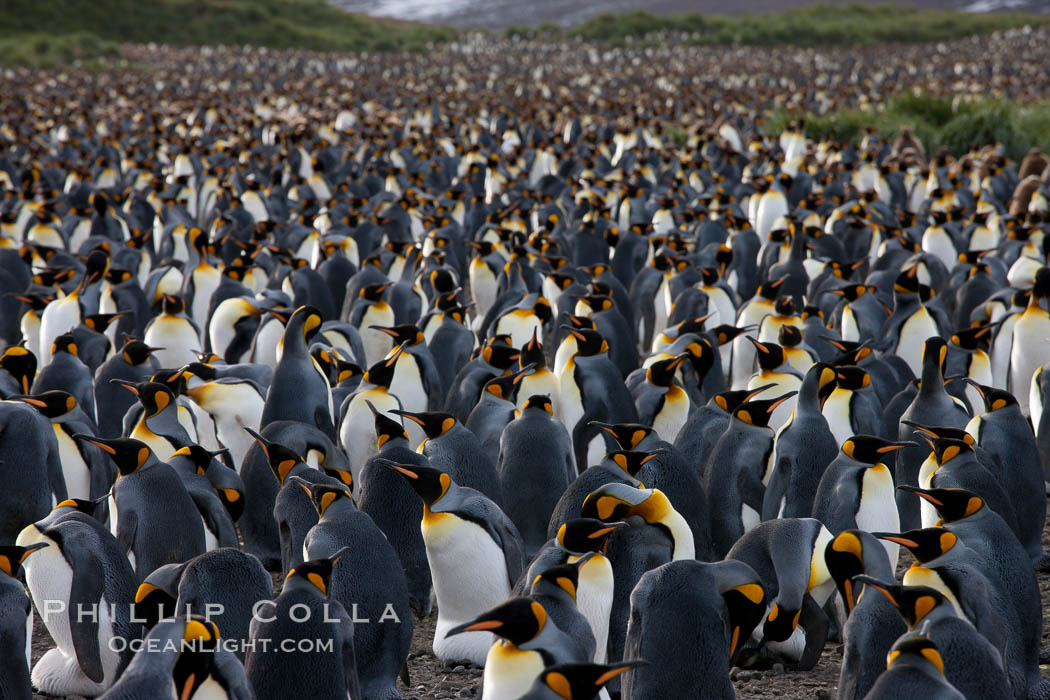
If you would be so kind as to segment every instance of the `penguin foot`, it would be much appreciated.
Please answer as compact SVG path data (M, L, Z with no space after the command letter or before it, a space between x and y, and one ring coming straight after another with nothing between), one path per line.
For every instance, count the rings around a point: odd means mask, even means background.
M1047 573L1045 572L1050 572L1050 556L1044 553L1033 561L1034 567L1037 571Z
M436 657L447 664L456 665L470 663L483 668L489 649L493 642L493 635L488 632L468 632L450 637L446 636L447 631L455 625L446 623L439 618L432 647Z

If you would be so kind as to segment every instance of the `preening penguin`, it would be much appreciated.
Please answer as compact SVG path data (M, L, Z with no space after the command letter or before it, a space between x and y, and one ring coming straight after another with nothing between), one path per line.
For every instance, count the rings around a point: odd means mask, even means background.
M212 453L196 444L176 450L168 460L168 464L176 471L199 512L204 527L206 552L220 547L235 548L239 546L235 522L229 508L229 504L237 504L243 498L243 485L233 472L218 464L216 459L221 453ZM212 470L225 470L234 478L227 483L227 488L216 486L207 475Z
M693 534L685 520L672 506L666 495L658 489L644 489L621 483L607 483L590 493L584 500L581 510L582 517L595 518L606 522L622 520L637 515L646 523L666 531L672 542L672 560L693 559L695 555Z
M811 518L783 518L763 522L743 535L728 552L727 558L745 562L758 574L770 603L761 631L754 634L759 646L748 655L755 657L765 653L805 670L815 666L825 643L828 621L822 607L834 590L834 582L825 562L825 549L833 537L820 522Z

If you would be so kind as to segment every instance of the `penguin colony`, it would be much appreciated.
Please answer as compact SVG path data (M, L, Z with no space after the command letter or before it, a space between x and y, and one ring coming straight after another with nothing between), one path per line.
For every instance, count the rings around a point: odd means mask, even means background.
M1035 148L1017 163L997 144L977 144L966 154L928 153L906 128L891 142L869 132L858 145L807 140L799 123L768 133L759 117L772 104L819 109L875 101L904 86L951 93L1038 95L1044 59L1001 65L1009 47L1046 58L1046 32L1024 33L882 53L570 46L472 41L436 49L430 56L339 57L274 51L126 49L149 70L141 80L105 71L4 74L0 206L0 463L6 474L0 511L0 697L205 698L395 698L408 686L414 618L437 615L431 649L441 661L484 666L482 698L735 698L730 668L812 670L827 645L842 645L839 698L1050 698L1039 668L1042 610L1035 572L1048 566L1041 542L1050 469L1050 267L1050 162ZM31 633L39 616L54 644L31 664Z

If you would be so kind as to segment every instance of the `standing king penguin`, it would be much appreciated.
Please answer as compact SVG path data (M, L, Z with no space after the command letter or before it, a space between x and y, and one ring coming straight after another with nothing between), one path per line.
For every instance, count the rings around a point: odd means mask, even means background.
M524 565L524 553L522 540L510 519L492 501L473 489L457 485L447 474L434 468L384 462L404 477L423 501L422 531L439 611L433 645L435 656L446 661L469 661L479 666L484 664L492 642L489 634L452 634L453 630L471 621L481 612L498 604L507 598Z

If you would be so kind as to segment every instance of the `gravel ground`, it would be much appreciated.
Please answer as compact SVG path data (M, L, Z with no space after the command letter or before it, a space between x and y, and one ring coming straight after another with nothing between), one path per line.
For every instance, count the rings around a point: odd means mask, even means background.
M405 700L475 698L481 682L482 669L468 664L450 666L434 657L431 647L434 631L435 616L424 620L417 620L408 663L409 667L410 685L401 687ZM809 672L755 671L734 669L733 676L738 698L779 698L783 700L829 700L836 697L838 679L843 647L838 644L828 644L817 666ZM34 630L33 653L34 664L52 645L52 641L38 616ZM1050 573L1037 573L1043 604L1043 616L1045 621L1050 610ZM912 561L907 551L902 548L897 579ZM1044 622L1043 641L1044 645L1050 644L1050 626ZM1046 528L1043 535L1044 547L1050 552L1050 528ZM1043 666L1043 676L1050 676L1050 667ZM34 694L34 698L49 698L40 694Z

